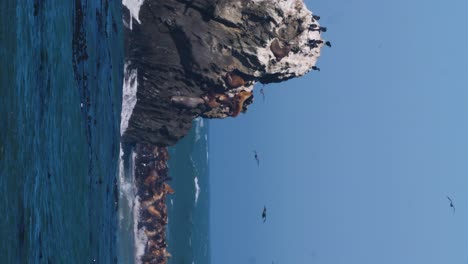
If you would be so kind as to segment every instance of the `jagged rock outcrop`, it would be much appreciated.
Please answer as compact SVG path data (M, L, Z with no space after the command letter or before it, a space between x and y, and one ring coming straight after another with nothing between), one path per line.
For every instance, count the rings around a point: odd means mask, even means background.
M267 83L283 81L307 73L315 64L323 44L320 35L321 29L301 0L124 0L124 13L126 56L126 78L133 80L124 91L124 108L129 112L125 115L129 120L123 120L123 140L127 142L142 142L155 144L160 146L173 145L189 131L193 118L200 116L211 118L223 118L244 112L253 101L253 86L256 82Z

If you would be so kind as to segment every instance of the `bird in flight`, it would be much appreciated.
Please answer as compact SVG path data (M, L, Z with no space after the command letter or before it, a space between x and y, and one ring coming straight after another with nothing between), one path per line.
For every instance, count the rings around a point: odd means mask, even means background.
M265 95L264 90L262 87L260 90L260 94L262 95L263 101L264 103L265 99Z
M256 150L254 150L254 157L256 161L258 166L259 166L260 161L259 158L258 154Z
M266 221L266 209L267 211L266 206L264 206L262 214L263 223L267 222Z
M453 210L453 213L455 213L455 209L452 199L448 196L446 196L447 198L450 202L450 206Z

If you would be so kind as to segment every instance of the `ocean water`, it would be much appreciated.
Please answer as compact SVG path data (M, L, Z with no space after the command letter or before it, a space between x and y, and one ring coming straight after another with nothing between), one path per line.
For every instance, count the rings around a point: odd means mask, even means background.
M208 121L199 118L194 121L193 127L190 133L173 147L169 149L170 156L169 167L169 173L172 180L169 184L175 189L176 193L167 200L169 224L167 230L168 250L173 256L168 263L171 264L210 264L209 223L209 207L210 195L208 157L209 150L208 139Z
M5 0L0 2L0 176L0 263L115 263L117 259L117 234L118 224L116 199L118 195L117 174L119 151L119 133L123 74L123 47L121 19L121 3L117 1L71 1Z
M209 189L208 144L208 122L198 117L193 123L193 127L188 135L174 146L169 148L170 157L169 164L169 175L172 179L169 183L176 193L167 196L168 222L166 233L168 251L173 255L169 260L168 264L190 264L195 263L210 264L209 225ZM120 184L119 207L119 220L118 243L119 252L118 263L125 264L138 263L136 255L144 249L145 242L139 239L138 231L135 224L138 219L138 205L135 200L137 191L135 185L134 165L133 161L136 155L133 150L133 146L123 144L121 150L120 169L119 180Z
M130 155L122 156L126 147L120 148L122 86L135 84L124 77L124 64L121 1L67 1L7 0L0 2L0 129L0 263L134 263L137 243L134 236L134 190L130 147L126 150ZM209 241L208 128L207 122L197 119L189 135L174 147L170 148L170 176L174 179L169 183L177 192L167 200L169 213L168 246L173 256L169 263L209 263Z

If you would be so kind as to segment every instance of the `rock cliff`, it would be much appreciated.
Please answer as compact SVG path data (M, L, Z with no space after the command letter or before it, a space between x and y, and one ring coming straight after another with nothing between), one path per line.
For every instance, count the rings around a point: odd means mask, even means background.
M207 118L224 118L230 116L234 117L245 111L253 101L253 87L256 82L266 83L279 82L305 74L315 66L320 50L324 43L320 35L323 30L301 0L124 0L124 14L126 61L126 80L124 86L123 118L122 123L123 142L149 143L161 146L173 145L190 130L193 118L200 116Z

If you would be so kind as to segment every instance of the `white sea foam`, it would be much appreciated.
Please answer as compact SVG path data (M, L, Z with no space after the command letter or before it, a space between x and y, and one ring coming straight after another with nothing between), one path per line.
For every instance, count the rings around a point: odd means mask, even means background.
M139 15L140 9L144 2L144 0L122 0L122 4L128 8L130 12L130 17L129 28L132 29L133 21L134 18L140 25L141 23L141 21L139 19Z
M136 155L132 150L130 164L129 168L125 168L124 163L124 153L121 145L120 149L119 170L119 184L120 206L128 208L119 208L119 220L120 228L126 230L126 226L122 226L123 224L128 225L130 221L125 219L124 212L129 212L132 218L130 222L133 226L129 231L133 229L133 238L135 242L135 263L141 263L140 259L144 252L145 246L147 242L147 237L143 229L138 231L138 224L140 212L140 205L139 198L136 194L135 176L134 173L135 169L134 162Z
M134 159L136 155L133 151L128 158L128 167L124 167L127 160L124 160L124 152L121 144L120 146L119 163L119 173L118 177L119 185L119 238L122 257L126 258L135 254L135 250L129 248L129 245L125 242L131 241L135 241L135 231L138 213L138 208L135 207L136 194L136 190L134 172Z
M140 217L140 208L141 208L138 195L137 197L136 195L134 202L134 212L133 210L134 216L134 229L135 251L135 263L141 263L141 257L144 255L145 247L148 241L148 237L145 233L145 228L138 229L138 224Z
M195 193L195 204L197 203L199 196L200 192L200 188L198 182L198 177L195 177L194 180L196 192Z
M201 131L204 126L204 121L202 117L197 117L199 118L194 119L195 123L195 142L199 141L201 137Z
M202 118L200 118L200 127L202 127L203 129L204 125L204 119Z
M123 88L122 107L121 118L121 122L120 131L122 136L128 127L129 120L131 116L137 100L136 96L138 84L137 79L137 69L130 70L128 66L130 65L127 61L124 66L124 77Z
M141 257L143 256L148 239L144 227L139 230L138 227L138 223L140 220L140 211L141 207L139 195L136 195L137 191L135 183L135 168L134 163L136 156L136 152L132 151L131 159L132 159L131 165L132 182L133 196L132 194L133 200L133 224L135 247L135 263L141 263Z
M126 172L124 167L123 152L122 146L120 147L119 170L119 185L120 191L119 193L121 198L127 202L128 209L131 210L133 206L133 202L135 195L135 188L133 175L129 175L131 176L129 177L126 176ZM131 166L130 171L131 174L133 174L133 166ZM130 164L133 165L133 162Z

